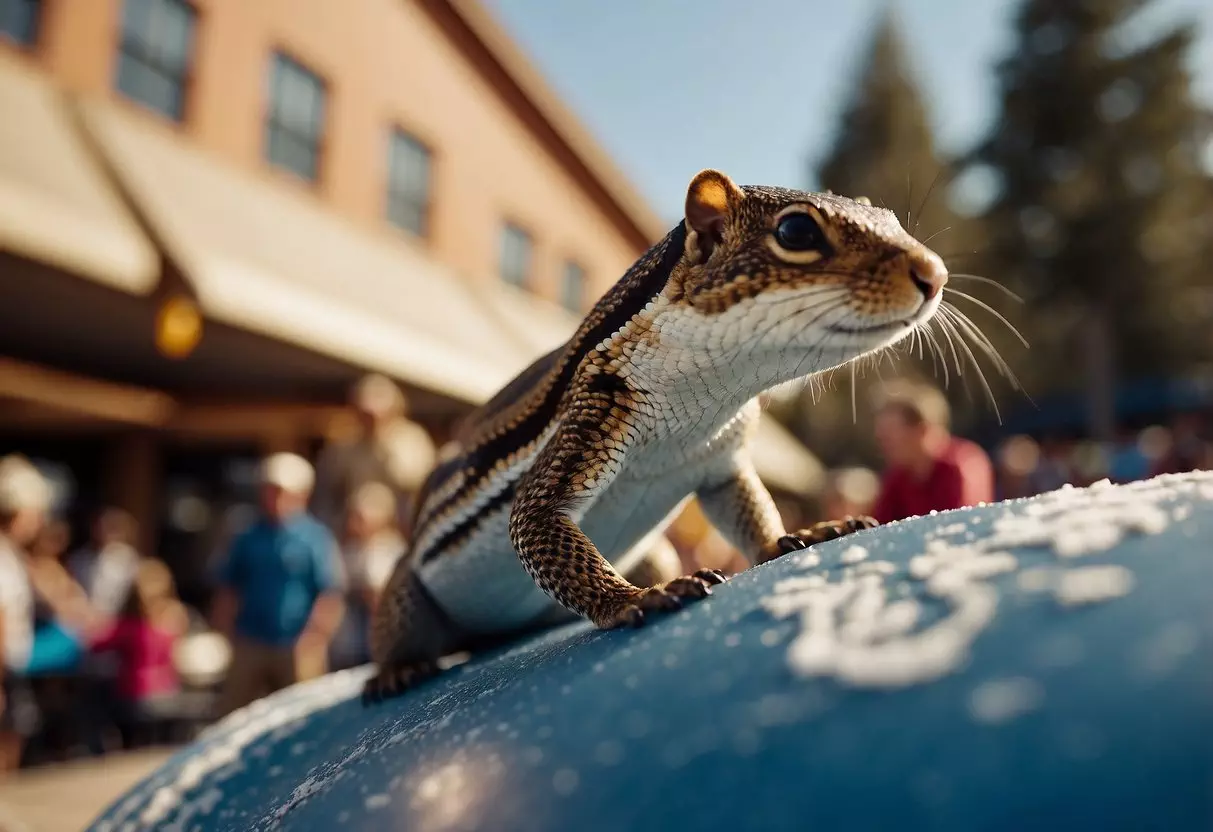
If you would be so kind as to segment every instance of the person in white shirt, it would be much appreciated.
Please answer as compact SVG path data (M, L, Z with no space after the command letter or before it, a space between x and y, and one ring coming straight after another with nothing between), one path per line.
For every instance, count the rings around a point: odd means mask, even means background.
M405 547L405 542L396 525L397 503L393 490L385 484L372 482L365 484L355 491L347 506L345 524L341 538L341 551L347 583L346 616L331 646L330 664L335 669L353 667L369 662L369 631L372 614L379 597Z
M34 465L22 457L13 455L0 459L0 676L4 685L0 689L0 776L18 767L25 741L39 728L39 714L28 687L22 676L31 656L34 640L34 594L26 565L27 547L35 540L46 520L52 496L49 484Z
M115 616L121 611L129 596L140 564L140 554L134 545L138 531L136 521L127 512L114 508L107 508L100 513L94 523L91 545L74 553L68 560L67 569L84 590L95 611L108 616Z

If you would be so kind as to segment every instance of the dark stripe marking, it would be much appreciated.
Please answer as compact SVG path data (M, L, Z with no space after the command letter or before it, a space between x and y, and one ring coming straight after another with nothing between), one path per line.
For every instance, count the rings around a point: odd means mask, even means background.
M512 501L516 490L517 479L515 479L500 493L494 497L476 512L458 524L441 537L431 548L420 554L417 564L424 564L434 559L436 555L449 550L456 544L471 536L482 521Z
M457 467L442 466L447 477L461 467L466 468L468 488L477 488L494 465L513 451L535 442L556 417L562 397L571 385L575 373L582 360L603 340L626 324L663 290L672 272L685 252L686 226L680 222L664 239L653 246L598 303L566 346L536 361L492 398L490 405L507 406L506 395L518 398L524 396L530 386L521 383L524 379L534 384L539 382L541 369L547 370L548 383L540 402L512 428L490 437L461 456ZM468 489L463 489L425 512L425 519L439 517L466 494ZM452 539L453 529L428 551L420 554L419 562L425 562L445 549L444 542ZM426 497L444 478L435 471L427 481L418 502L423 505ZM660 251L660 260L646 271L641 266ZM483 510L461 524L458 528L484 514ZM599 312L602 319L591 325L590 320Z

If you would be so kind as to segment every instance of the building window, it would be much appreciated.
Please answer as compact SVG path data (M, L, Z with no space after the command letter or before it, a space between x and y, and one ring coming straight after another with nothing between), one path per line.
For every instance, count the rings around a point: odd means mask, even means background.
M0 38L9 39L21 45L32 46L37 40L41 4L39 0L0 0Z
M431 154L428 148L418 140L404 131L397 129L392 132L390 140L389 157L387 214L391 223L418 236L424 237L427 233L431 182Z
M324 126L326 92L324 83L318 76L290 57L278 52L273 57L270 82L270 103L267 120L266 156L270 162L288 170L309 181L317 180Z
M125 0L116 86L124 95L177 121L183 118L188 74L191 65L196 12L185 0Z
M525 287L528 281L533 243L529 234L517 225L507 222L503 230L500 269L502 278L505 282L520 287Z
M573 261L566 261L561 285L560 296L561 304L571 311L579 312L584 302L586 278L586 272L581 265Z

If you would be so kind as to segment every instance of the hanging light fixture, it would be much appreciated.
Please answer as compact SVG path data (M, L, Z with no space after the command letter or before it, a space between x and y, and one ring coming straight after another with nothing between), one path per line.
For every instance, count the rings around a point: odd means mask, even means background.
M188 357L193 351L201 340L203 325L201 312L192 300L184 296L174 295L165 299L157 311L155 323L155 341L157 350L167 358L179 360Z

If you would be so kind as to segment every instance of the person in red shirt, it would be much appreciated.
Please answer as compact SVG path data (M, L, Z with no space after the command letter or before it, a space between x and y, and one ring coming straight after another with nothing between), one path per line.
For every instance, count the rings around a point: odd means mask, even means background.
M176 596L171 572L165 564L152 558L143 558L139 565L133 588L121 613L109 626L94 634L89 646L96 653L114 653L118 660L115 694L117 698L115 720L128 747L140 725L161 716L168 711L180 690L179 681L173 657L175 645L188 628L188 616Z
M994 470L988 455L975 443L953 436L949 430L950 415L946 399L937 389L907 384L901 389L893 388L878 405L875 421L875 435L886 461L886 467L872 515L881 523L994 501Z

